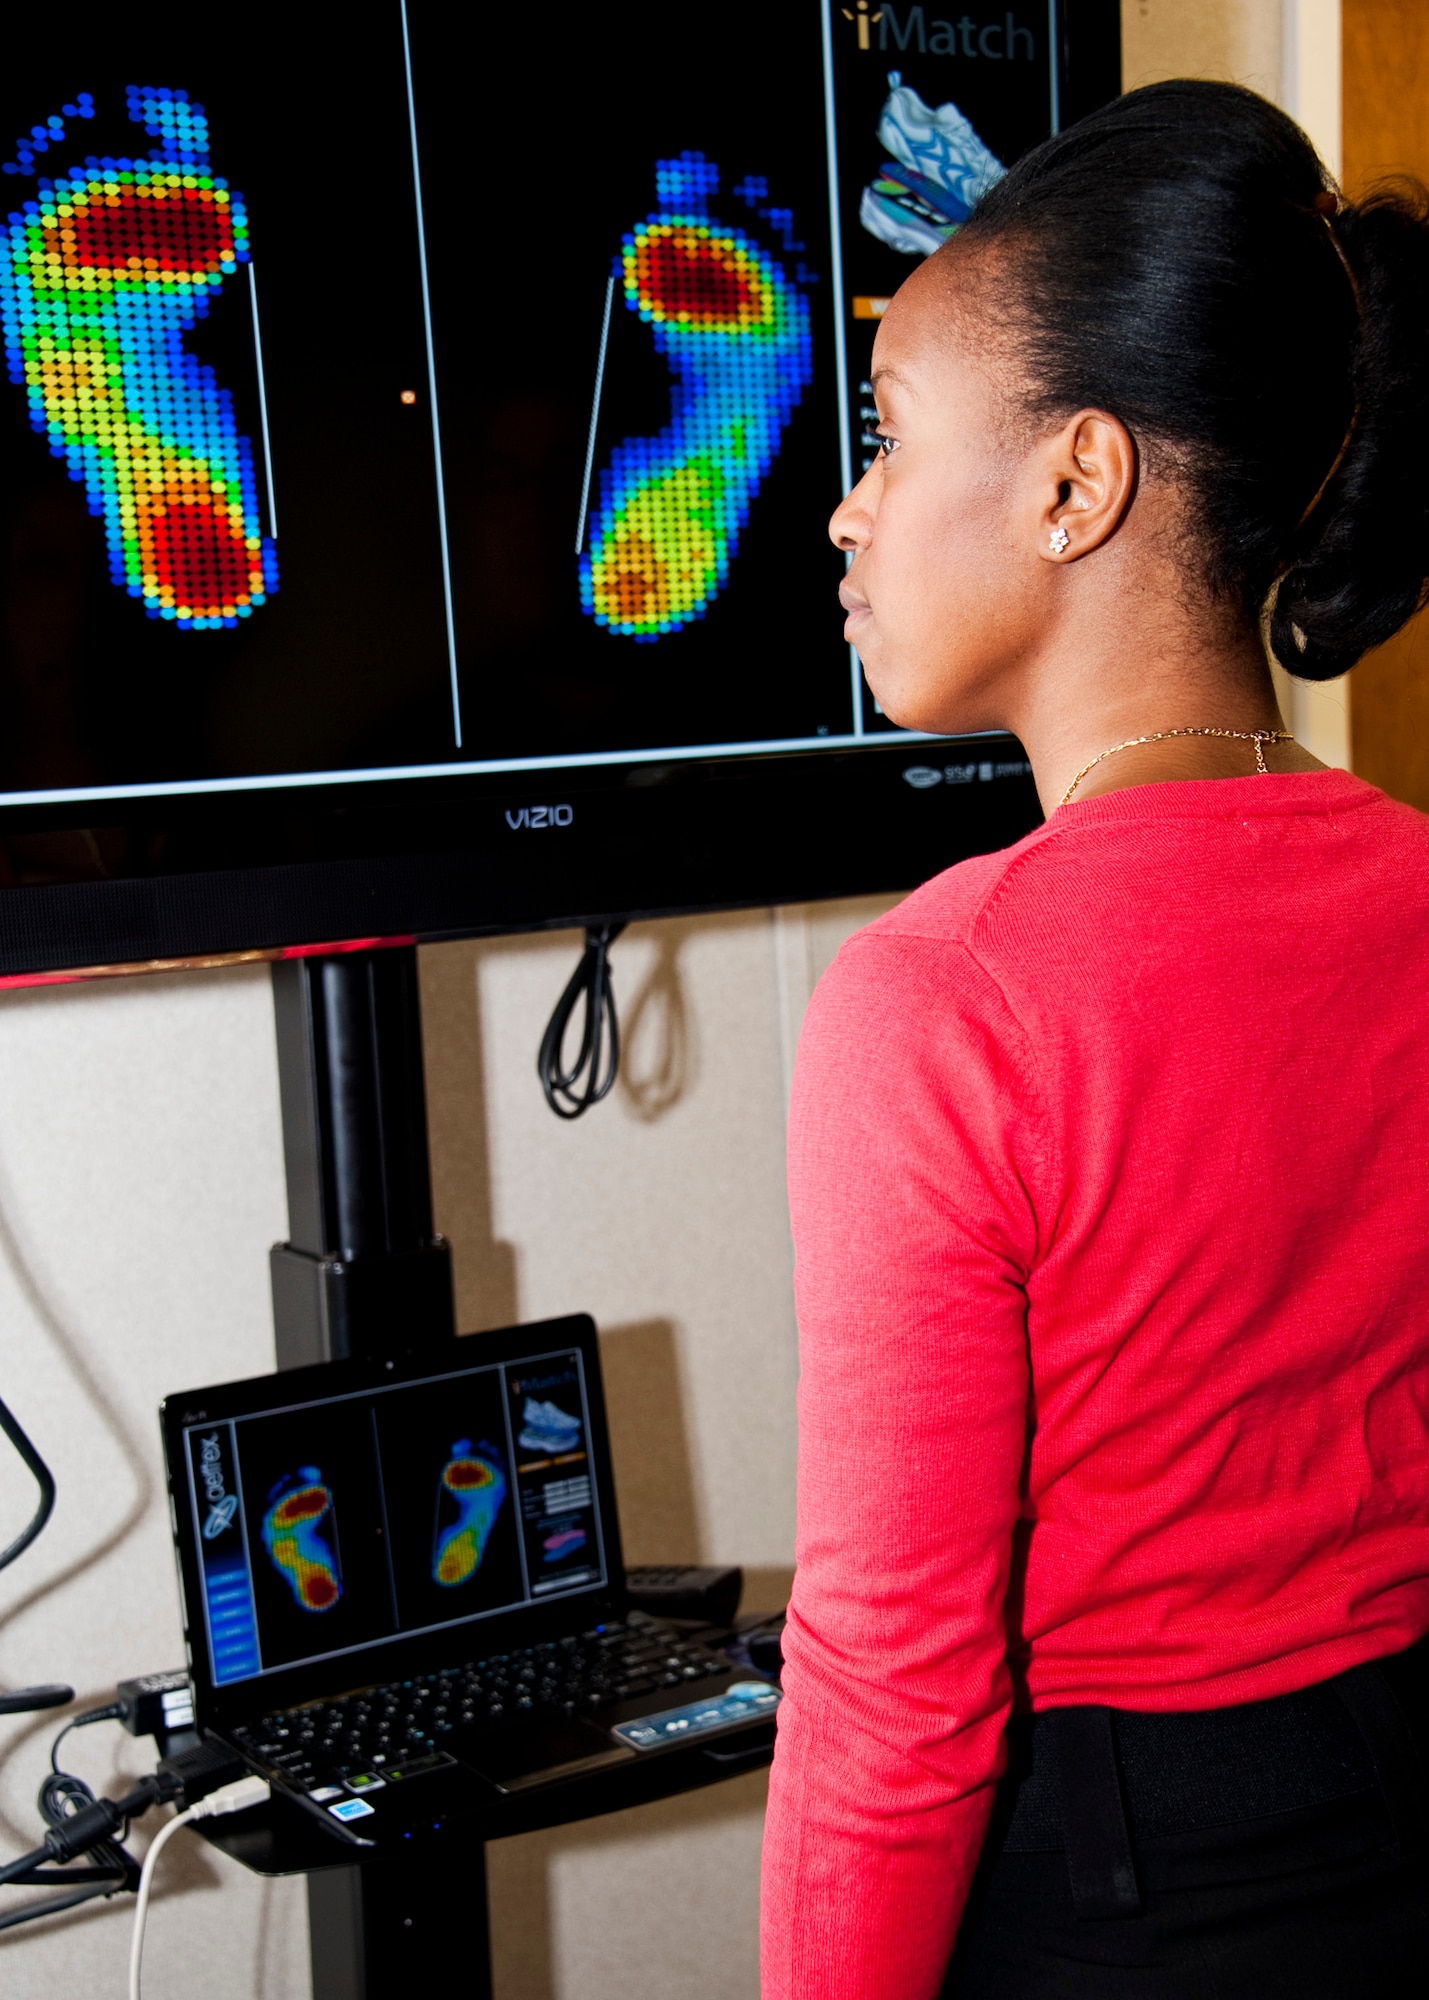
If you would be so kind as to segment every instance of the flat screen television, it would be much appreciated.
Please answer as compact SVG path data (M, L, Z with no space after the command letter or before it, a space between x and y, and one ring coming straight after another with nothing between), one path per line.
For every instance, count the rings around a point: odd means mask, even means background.
M1120 87L1117 0L979 0L978 12L875 0L452 7L438 0L360 0L341 10L255 0L238 12L151 0L138 11L77 0L58 19L34 8L7 20L0 106L0 324L0 974L6 978L366 939L423 938L905 887L1036 822L1030 772L1010 738L914 739L880 716L842 634L827 516L868 460L868 358L883 304L1009 160Z

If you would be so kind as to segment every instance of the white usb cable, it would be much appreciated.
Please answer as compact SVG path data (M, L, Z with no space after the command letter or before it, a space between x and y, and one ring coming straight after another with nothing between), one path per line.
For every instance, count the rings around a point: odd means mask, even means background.
M140 2000L140 1973L146 1916L158 1857L169 1839L183 1827L204 1818L222 1816L243 1810L266 1801L271 1794L267 1781L250 1776L219 1788L180 1813L161 1828L145 1853L138 1890L129 1967L129 2000Z

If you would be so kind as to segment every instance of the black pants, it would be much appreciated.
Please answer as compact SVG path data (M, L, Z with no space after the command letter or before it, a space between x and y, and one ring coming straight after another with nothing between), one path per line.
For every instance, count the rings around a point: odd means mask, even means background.
M1429 1988L1429 1638L1411 1649L1294 1695L1226 1710L1155 1716L1092 1708L1053 1711L1012 1725L1006 1777L944 1988L945 2000L1307 2000L1404 2000Z

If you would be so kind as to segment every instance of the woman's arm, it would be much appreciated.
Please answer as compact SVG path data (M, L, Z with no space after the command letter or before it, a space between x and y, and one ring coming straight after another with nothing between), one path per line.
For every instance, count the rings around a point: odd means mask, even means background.
M801 1043L789 1142L801 1349L798 1571L785 1642L787 1668L764 1851L764 2000L921 2000L938 1992L989 1816L1010 1696L1003 1611L1027 1430L1026 1275L1038 1252L1037 1211L1049 1171L1025 1041L998 990L959 943L880 930L848 945L816 994Z

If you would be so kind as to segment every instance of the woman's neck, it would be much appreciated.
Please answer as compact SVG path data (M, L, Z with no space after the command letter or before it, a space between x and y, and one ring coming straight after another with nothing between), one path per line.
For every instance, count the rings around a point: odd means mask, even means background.
M1258 769L1255 733L1284 733L1263 644L1247 619L1213 603L1189 601L1185 578L1166 564L1146 560L1145 544L1138 552L1124 545L1118 561L1087 564L1084 587L1066 593L1060 615L1019 678L1010 725L1029 753L1044 811L1051 814L1079 773L1078 801L1132 785L1250 775ZM1261 755L1272 772L1314 771L1325 767L1293 741L1262 741ZM1229 736L1163 736L1161 741L1136 742L1171 731L1206 728L1237 733Z

